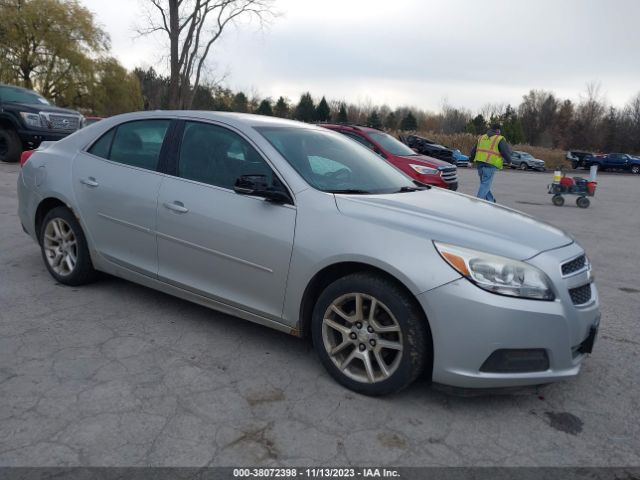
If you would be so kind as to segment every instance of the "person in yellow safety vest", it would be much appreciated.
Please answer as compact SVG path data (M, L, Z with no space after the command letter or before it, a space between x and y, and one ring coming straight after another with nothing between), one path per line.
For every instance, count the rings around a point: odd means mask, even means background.
M501 124L493 123L487 133L478 138L477 144L472 149L469 156L476 164L480 180L480 186L478 192L477 197L495 203L496 201L491 191L491 187L496 170L502 169L504 164L511 165L511 150L505 138L501 134Z

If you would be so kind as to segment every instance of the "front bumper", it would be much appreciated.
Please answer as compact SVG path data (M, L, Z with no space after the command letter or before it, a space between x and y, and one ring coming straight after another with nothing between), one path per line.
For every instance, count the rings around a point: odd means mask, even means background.
M62 139L74 132L56 132L45 130L20 130L18 130L18 134L26 149L35 149L44 141L57 141Z
M426 313L432 331L434 352L433 382L461 388L491 388L543 384L577 375L585 355L580 348L599 324L600 316L598 295L595 285L591 284L592 291L591 300L586 305L574 306L569 296L565 283L558 270L557 278L551 278L557 291L555 301L536 301L496 295L478 288L465 278L460 279L419 295L418 299ZM547 370L518 373L500 373L481 371L482 366L496 350L522 350L545 350L549 361ZM541 254L528 262L538 266L560 264L576 256L581 249L573 243L568 247ZM569 280L569 287L573 286L570 282L582 281L575 278ZM544 269L549 275L549 268Z

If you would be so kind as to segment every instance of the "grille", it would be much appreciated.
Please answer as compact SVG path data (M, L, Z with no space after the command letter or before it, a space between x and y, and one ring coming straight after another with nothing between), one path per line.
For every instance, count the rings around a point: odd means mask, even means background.
M574 305L582 305L588 303L591 299L592 294L591 289L591 284L587 284L570 290L569 291L571 298Z
M453 183L458 181L457 176L457 169L455 168L445 168L441 170L441 175L444 181L448 183Z
M586 263L586 259L585 255L581 255L581 256L574 259L562 265L562 274L565 276L580 270L585 267Z
M56 130L73 131L77 130L79 126L79 117L71 115L66 115L52 114L49 116L49 120L52 129Z

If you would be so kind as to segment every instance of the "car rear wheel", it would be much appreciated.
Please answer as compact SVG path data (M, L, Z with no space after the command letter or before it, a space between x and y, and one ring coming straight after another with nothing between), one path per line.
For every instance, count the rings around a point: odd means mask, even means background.
M74 286L86 284L94 280L96 275L92 264L84 234L79 223L71 211L64 207L56 207L47 213L40 229L40 242L43 259L50 274L60 283Z
M519 166L520 170L527 170L527 166L528 167L526 163L525 162L521 162Z
M578 162L576 161L572 161L571 164L573 170L574 168L574 170L578 168Z
M357 392L368 395L383 395L400 390L413 382L424 370L427 363L431 361L431 339L428 326L422 313L408 294L395 283L380 276L368 273L357 273L342 278L329 285L320 296L315 306L312 321L312 334L314 346L325 368L341 384Z
M565 202L564 197L561 195L554 195L552 198L552 203L556 206L563 206Z
M19 137L15 131L11 129L0 128L0 161L8 163L14 163L19 161L22 148L22 143Z

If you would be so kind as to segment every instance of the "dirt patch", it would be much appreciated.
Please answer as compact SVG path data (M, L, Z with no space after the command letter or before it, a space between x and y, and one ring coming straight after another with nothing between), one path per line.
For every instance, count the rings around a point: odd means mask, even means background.
M281 401L285 400L285 396L282 390L278 389L272 389L274 390L263 391L250 394L245 397L250 406L254 406L265 403L269 403Z
M388 433L386 432L378 434L377 438L381 445L385 447L392 448L404 449L408 446L406 440L402 437L394 433Z

